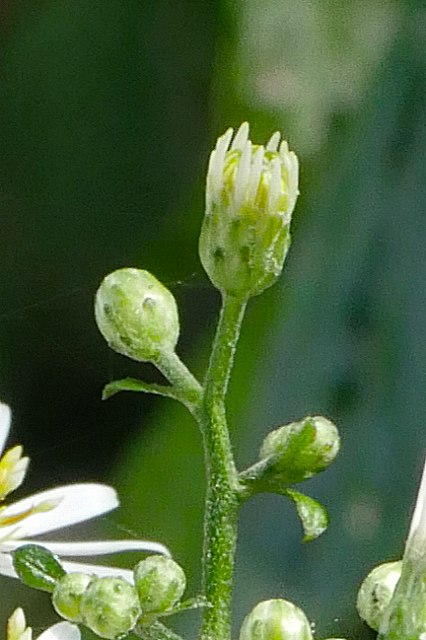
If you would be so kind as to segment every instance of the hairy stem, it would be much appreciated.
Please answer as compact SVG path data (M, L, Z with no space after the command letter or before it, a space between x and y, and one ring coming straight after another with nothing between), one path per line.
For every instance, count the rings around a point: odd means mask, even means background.
M204 395L200 419L200 424L203 436L206 462L207 486L204 529L203 572L205 594L211 606L205 610L200 639L205 640L230 640L232 586L239 500L238 495L238 477L234 462L226 420L225 399L236 346L247 301L230 296L224 296L221 314L204 386Z

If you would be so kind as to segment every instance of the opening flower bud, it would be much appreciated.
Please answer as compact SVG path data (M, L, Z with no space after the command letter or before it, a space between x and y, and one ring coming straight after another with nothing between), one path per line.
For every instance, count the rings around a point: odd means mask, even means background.
M139 562L134 569L134 574L135 584L141 605L144 613L161 612L172 608L181 599L186 587L186 578L183 570L175 561L170 558L158 555L153 555Z
M104 278L96 294L95 305L96 321L99 329L111 348L123 355L138 361L155 361L161 353L174 351L179 335L179 322L176 302L170 291L165 287L149 272L133 268L124 268L113 272Z
M80 607L80 611L83 623L96 634L103 638L113 640L128 633L134 628L141 613L141 609L135 588L123 579L115 577L107 577L103 578L94 578L82 596Z
M382 621L384 613L390 603L396 587L401 575L402 561L397 561L382 564L376 567L370 572L361 585L358 593L357 602L357 607L360 617L374 630L378 632Z
M64 575L56 584L52 596L52 604L58 614L65 619L74 622L81 622L82 618L80 612L80 607L82 596L93 579L93 576L81 573L72 573Z
M265 146L253 145L248 138L249 124L243 123L231 143L233 130L229 129L218 141L210 157L207 179L206 196L206 210L199 242L200 258L204 268L214 285L223 292L240 297L247 297L259 294L266 288L272 285L280 274L290 243L290 222L298 194L298 160L285 141L280 142L280 135L277 131Z
M240 633L239 640L312 640L312 634L310 625L303 611L290 602L282 599L274 599L258 603L246 617L243 622Z
M261 459L270 459L267 473L273 475L273 479L285 484L290 484L302 481L324 470L333 462L340 448L340 439L336 426L329 420L321 416L306 417L301 421L282 426L267 435L261 447L260 454Z

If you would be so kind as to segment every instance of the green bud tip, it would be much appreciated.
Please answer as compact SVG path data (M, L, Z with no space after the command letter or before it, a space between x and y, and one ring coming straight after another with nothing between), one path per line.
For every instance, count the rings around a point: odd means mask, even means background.
M175 561L170 558L158 555L153 555L139 562L134 569L134 580L140 603L144 613L162 612L172 608L181 599L186 587L186 578L183 570Z
M334 460L340 448L340 438L336 426L327 418L320 416L314 416L282 426L267 435L260 449L260 459L271 458L271 470L279 481L290 484L304 480L326 469Z
M206 212L201 231L199 247L201 262L214 285L223 292L241 297L247 297L259 294L266 288L272 285L281 273L290 242L290 224L298 193L298 161L296 155L288 149L287 141L280 142L280 133L274 133L266 146L253 145L248 138L249 123L243 123L231 143L233 130L229 128L224 135L218 138L216 146L211 154L208 168L206 194Z
M383 619L384 613L388 606L395 591L396 586L400 578L402 564L401 560L382 564L374 568L368 575L362 583L357 596L357 609L360 616L373 630L379 631L380 625Z
M241 628L239 640L312 640L312 634L310 625L303 611L290 602L282 599L274 599L258 603L244 620Z
M93 579L84 593L80 605L80 613L84 624L100 637L113 640L130 632L135 626L141 614L141 610L136 589L122 578L111 577Z
M95 317L99 329L111 348L121 354L138 361L154 361L163 353L169 353L174 351L179 335L179 322L176 302L170 291L165 287L149 272L133 268L122 268L106 276L96 293L95 304Z
M93 576L81 573L69 573L58 580L52 595L52 604L57 613L64 619L74 622L81 622L82 620L80 613L80 605L82 597L87 588L93 579Z

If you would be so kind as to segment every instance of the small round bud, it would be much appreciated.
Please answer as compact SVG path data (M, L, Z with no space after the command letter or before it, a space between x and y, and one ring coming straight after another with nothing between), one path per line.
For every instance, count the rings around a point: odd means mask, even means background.
M134 569L134 574L135 584L139 598L143 611L148 613L164 611L170 609L177 603L184 593L186 586L186 578L183 570L175 561L168 557L157 555L153 555L139 562Z
M383 618L384 613L390 603L401 574L402 561L396 561L382 564L376 567L370 572L361 585L357 599L357 608L360 616L373 630L378 631Z
M93 579L93 576L81 573L71 573L65 575L57 581L52 596L52 603L55 610L62 618L75 622L81 622L82 618L80 614L80 605L82 597L87 588Z
M274 474L274 478L285 484L290 484L304 480L327 468L334 460L340 448L340 439L336 426L329 420L321 416L306 417L301 421L282 426L267 435L261 447L260 454L261 459L271 458L271 463L268 472Z
M96 294L95 303L95 314L98 327L111 348L123 355L138 361L154 361L161 353L174 351L179 335L179 322L176 302L170 291L165 287L149 272L133 268L122 268L108 275L102 282Z
M274 599L258 603L246 617L243 622L240 633L239 640L312 640L312 634L310 625L303 611L290 602L282 599Z
M282 271L284 261L290 245L290 222L298 195L298 160L285 141L280 142L280 135L277 131L265 146L252 144L249 138L249 123L243 123L233 139L231 129L218 139L215 149L211 153L207 177L206 196L206 210L199 241L199 251L202 264L213 284L224 293L240 297L247 297L259 294L274 283Z
M115 577L106 577L104 578L95 578L90 584L83 595L80 606L80 611L83 623L96 634L103 638L113 640L129 632L134 628L141 613L141 609L135 588L123 579Z

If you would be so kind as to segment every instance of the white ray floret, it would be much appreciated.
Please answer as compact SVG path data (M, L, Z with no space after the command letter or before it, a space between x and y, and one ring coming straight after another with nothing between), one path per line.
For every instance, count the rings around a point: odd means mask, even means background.
M214 156L211 163L210 176L212 181L213 197L216 198L220 195L222 185L223 173L225 158L233 133L233 129L229 128L222 136L218 138L215 150L213 152Z
M426 459L423 470L423 472L415 507L413 514L407 542L407 548L412 540L417 541L414 543L419 544L426 545Z
M280 132L276 131L271 137L266 146L266 150L269 151L275 152L277 151L280 140L281 135Z
M237 209L239 209L243 203L249 180L252 154L251 149L251 142L247 141L242 151L240 161L238 165L234 182L234 204Z
M260 146L254 154L250 172L249 183L247 190L247 200L250 201L254 200L258 191L261 174L263 167L263 165L265 150L263 146Z
M238 150L242 151L247 143L249 132L249 123L245 122L241 124L238 130L232 143L231 150Z
M271 174L268 197L268 209L273 212L277 207L278 201L282 191L282 185L281 164L279 158L274 158L271 163Z

